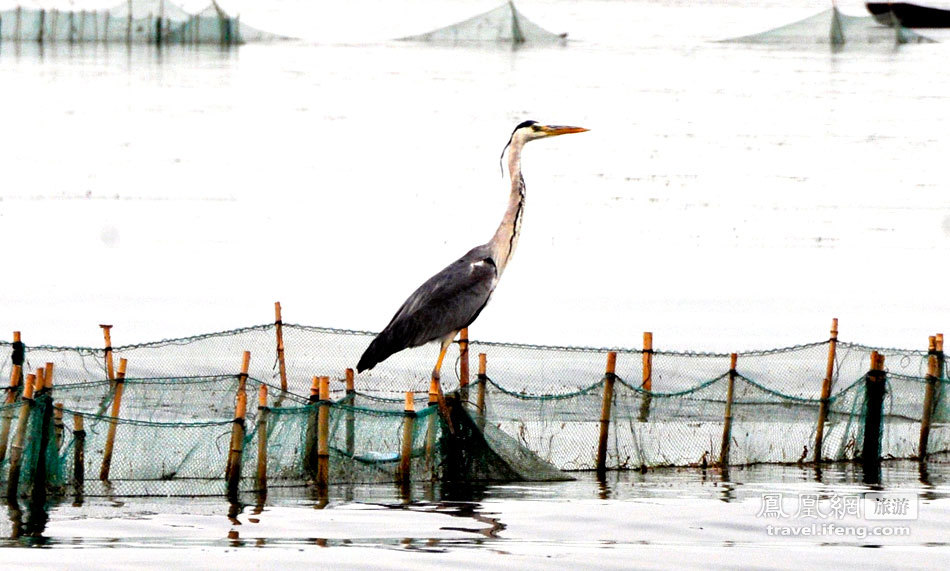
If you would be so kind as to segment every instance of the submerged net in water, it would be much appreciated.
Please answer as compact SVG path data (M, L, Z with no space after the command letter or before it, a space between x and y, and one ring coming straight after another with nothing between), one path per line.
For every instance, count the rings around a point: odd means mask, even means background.
M450 434L433 404L405 411L406 390L426 401L434 352L432 346L404 351L356 378L348 391L344 374L368 344L373 334L288 324L267 324L225 332L111 348L30 346L17 355L16 344L0 342L0 375L14 377L14 360L31 372L53 362L55 385L29 400L22 398L23 381L8 389L0 407L0 481L8 491L15 476L18 494L29 494L38 480L51 489L80 491L87 495L197 495L222 493L237 442L237 490L249 491L277 486L408 481L549 480L566 478L563 471L697 465L806 462L815 460L814 448L831 341L738 354L734 370L727 354L618 349L615 370L604 374L605 349L470 342L469 352L486 354L487 370L460 387L461 374L444 373L455 431ZM931 404L928 453L950 452L950 402L942 353L936 374L932 372L936 352L876 348L836 341L821 455L822 460L855 460L864 450L871 352L883 353L887 369L880 430L880 457L918 457L926 398ZM322 401L309 394L313 375L334 376ZM243 391L251 400L235 441L236 394ZM127 359L128 378L109 378L109 359ZM253 354L247 376L236 372L244 349ZM262 386L268 391L266 407L253 406ZM20 459L19 473L10 474L14 447Z

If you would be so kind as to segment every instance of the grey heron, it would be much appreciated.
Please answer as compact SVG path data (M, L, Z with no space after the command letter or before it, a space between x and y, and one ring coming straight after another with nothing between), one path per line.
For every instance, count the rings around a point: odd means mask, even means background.
M521 172L521 155L523 147L529 141L560 135L588 131L580 127L541 125L534 121L525 121L516 126L502 154L508 151L508 169L511 185L508 205L498 229L487 243L477 246L430 278L411 294L396 312L388 324L372 341L359 360L357 367L358 372L370 369L397 352L438 340L440 344L440 352L431 376L438 388L439 407L452 431L439 381L441 368L447 350L459 332L473 322L488 302L516 247L520 233L525 201L525 184Z

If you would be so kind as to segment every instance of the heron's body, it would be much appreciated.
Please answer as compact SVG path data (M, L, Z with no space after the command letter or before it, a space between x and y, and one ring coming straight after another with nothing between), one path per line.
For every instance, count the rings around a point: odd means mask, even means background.
M437 340L441 342L441 352L432 377L437 381L446 349L458 333L474 321L488 302L516 247L521 228L525 199L525 186L521 171L521 151L526 142L543 137L587 131L577 127L556 127L539 125L533 121L526 121L516 127L506 148L509 152L508 167L511 184L508 206L497 230L488 242L473 249L430 278L408 297L385 328L370 344L360 359L357 368L359 372L370 369L396 352Z

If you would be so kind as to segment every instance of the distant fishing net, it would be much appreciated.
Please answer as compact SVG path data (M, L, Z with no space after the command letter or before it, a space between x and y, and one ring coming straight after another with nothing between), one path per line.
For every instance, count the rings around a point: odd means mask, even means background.
M841 13L836 7L832 8L798 21L759 33L730 39L723 41L738 43L793 46L822 45L842 46L850 44L855 45L921 43L934 41L896 23L892 26L881 25L871 16L852 16Z
M723 442L729 442L728 464L812 462L829 341L767 351L739 353L735 372L727 354L619 350L614 374L604 373L604 349L471 342L469 350L487 355L488 371L460 387L458 371L445 370L443 379L452 409L453 434L431 404L405 411L405 391L413 391L416 402L427 402L428 374L435 356L431 346L405 351L356 378L352 391L344 390L343 371L354 363L371 338L370 333L281 324L287 389L282 389L274 323L193 337L113 347L112 358L128 360L128 378L109 379L105 348L27 346L23 367L30 372L53 362L55 383L51 393L42 390L31 402L22 399L22 385L5 391L0 410L0 486L10 490L11 453L15 444L21 448L17 495L30 495L38 481L54 493L81 493L88 496L220 495L232 460L236 394L243 385L248 403L239 440L238 490L248 492L273 487L314 485L325 461L328 484L353 483L554 480L567 478L563 471L596 469L602 445L605 469L716 465L723 457ZM821 454L824 460L855 460L863 450L870 353L875 349L886 356L887 373L880 438L881 457L908 458L917 455L925 391L932 384L933 410L928 452L950 452L950 418L946 366L930 378L927 352L876 348L838 342ZM328 400L321 401L309 391L314 373L332 377ZM0 374L10 379L13 344L0 343ZM235 373L243 350L253 354L248 378ZM730 379L732 390L730 429L724 429ZM256 406L261 386L267 388L266 406ZM82 432L76 431L75 417L83 418ZM120 385L122 394L117 414L113 416ZM326 455L317 451L323 433ZM111 459L106 461L112 431ZM612 398L603 398L609 383Z

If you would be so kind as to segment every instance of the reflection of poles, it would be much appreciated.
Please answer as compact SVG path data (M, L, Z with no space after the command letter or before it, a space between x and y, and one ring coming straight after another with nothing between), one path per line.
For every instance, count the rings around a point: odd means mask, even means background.
M606 469L606 459L609 431L609 427L614 388L616 359L616 352L612 351L608 352L606 369L605 373L602 406L600 421L600 429L598 447L596 462L596 469L598 473L603 473Z
M824 429L828 414L829 408L829 402L833 378L838 330L838 319L834 318L832 322L832 326L830 334L828 355L826 367L826 374L823 381L819 411L819 415L814 445L814 454L813 458L814 462L818 463L822 461L822 452Z
M730 357L730 369L728 373L728 381L724 415L724 421L721 448L720 451L720 466L726 467L729 463L729 456L731 440L732 408L734 393L734 385L736 376L737 354L733 353Z

